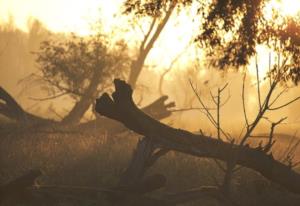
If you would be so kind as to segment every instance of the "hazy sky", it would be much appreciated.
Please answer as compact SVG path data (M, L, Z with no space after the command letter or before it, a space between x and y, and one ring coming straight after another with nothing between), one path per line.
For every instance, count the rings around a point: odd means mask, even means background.
M68 32L72 31L81 34L88 34L91 30L91 24L100 19L104 26L109 27L112 25L120 25L120 20L114 17L114 14L118 13L121 3L125 0L0 0L0 21L7 21L9 16L13 16L18 27L26 30L28 18L33 17L37 18L45 24L51 31ZM190 17L183 13L179 18L171 18L171 22L168 23L161 36L157 46L148 59L155 55L154 59L159 59L160 65L164 65L161 67L167 67L170 63L179 53L183 51L191 38L195 33L196 28ZM285 14L293 15L300 10L300 0L282 0L281 4L276 0L272 0L273 8L280 10ZM129 38L138 38L139 31L132 31L135 32ZM261 58L266 61L261 64L265 65L269 64L267 58ZM191 54L185 55L190 58ZM166 51L168 51L166 56Z
M99 8L101 8L101 18L105 18L105 21L110 21L113 14L117 12L121 3L125 0L0 0L0 21L7 20L9 15L14 16L17 25L25 30L28 17L32 16L38 18L48 26L51 30L58 31L75 31L83 34L88 33L90 27L88 22L92 22L100 16ZM276 10L281 10L285 14L293 15L300 11L300 0L280 0L283 2L278 4L279 0L272 0L271 2Z
M112 25L119 25L127 29L132 30L127 39L129 41L143 36L143 34L138 27L136 31L125 23L120 23L120 18L114 15L120 13L120 8L124 0L0 0L0 21L8 21L10 15L13 17L17 26L26 31L28 18L32 16L43 22L50 30L60 32L70 32L70 31L82 34L87 34L90 32L91 24L100 19L105 28L112 28ZM167 68L172 60L185 49L193 34L196 27L192 25L193 23L192 18L183 13L179 18L171 18L163 32L159 40L156 44L156 48L151 53L148 60L159 59L160 67ZM186 57L190 58L192 54L187 54ZM196 12L196 7L193 11Z
M84 34L88 33L90 27L89 23L94 21L99 18L101 12L101 18L106 18L105 20L111 19L111 16L118 10L121 0L60 0L0 0L0 17L1 21L6 21L10 15L14 17L16 23L19 27L26 29L27 20L29 16L35 17L39 19L47 25L51 30L58 31L75 31ZM100 7L104 8L99 13Z

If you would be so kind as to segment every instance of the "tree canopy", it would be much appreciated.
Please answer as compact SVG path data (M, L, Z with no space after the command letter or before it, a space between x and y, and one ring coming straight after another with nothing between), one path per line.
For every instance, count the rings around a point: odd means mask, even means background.
M300 23L299 18L295 17L282 16L276 11L272 10L272 20L266 17L266 8L270 0L215 0L211 1L197 0L179 0L175 1L171 0L127 0L124 4L126 14L132 13L138 16L155 16L159 17L166 9L169 5L175 5L178 11L193 4L197 5L198 13L197 18L201 18L199 32L195 41L200 46L206 50L208 56L212 57L214 65L221 69L225 69L229 67L238 67L247 65L252 57L256 54L256 45L265 45L280 53L284 57L288 59L289 69L288 75L283 78L285 80L291 80L296 84L300 79L300 58L299 54L300 44L300 38L299 34L300 28Z
M112 49L106 37L102 35L92 36L85 38L72 35L70 39L58 41L56 40L50 40L42 43L40 49L37 53L37 62L43 80L49 85L48 89L54 88L54 93L58 91L69 94L76 99L83 97L94 80L93 87L99 92L110 87L113 79L117 77L123 77L127 68L128 58L126 51L126 45L122 42L113 45Z
M74 35L64 40L50 40L42 43L40 49L37 53L37 63L41 74L38 76L38 80L42 80L45 89L53 96L43 99L46 100L51 99L65 95L68 95L77 101L67 115L63 118L62 122L68 124L78 124L83 116L93 103L99 93L110 89L112 80L117 77L123 78L126 73L126 68L128 68L129 59L126 51L127 45L122 41L114 43L109 41L107 36L100 34L87 37L79 37Z

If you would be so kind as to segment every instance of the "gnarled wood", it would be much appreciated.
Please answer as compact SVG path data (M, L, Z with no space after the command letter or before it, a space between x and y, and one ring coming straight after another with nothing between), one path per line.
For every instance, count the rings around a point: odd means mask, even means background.
M237 160L237 164L250 168L258 172L268 179L281 185L290 191L300 194L300 175L285 165L278 161L273 159L272 155L268 155L262 151L253 148L245 147L241 148L237 145L232 144L220 141L209 136L193 134L187 131L173 128L162 123L152 118L137 108L132 99L132 90L130 86L123 81L119 80L114 80L115 91L112 95L112 98L105 92L96 102L95 110L100 114L123 123L126 127L144 136L150 137L156 140L165 148L174 150L200 157L213 158L226 161L228 154L234 154L238 155Z

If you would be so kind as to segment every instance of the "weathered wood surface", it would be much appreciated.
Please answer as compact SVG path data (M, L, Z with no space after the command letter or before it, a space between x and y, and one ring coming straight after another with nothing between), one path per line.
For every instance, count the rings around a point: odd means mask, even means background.
M211 137L203 135L198 135L182 130L173 128L158 121L150 117L138 108L133 101L132 96L132 90L130 86L123 81L119 80L114 80L115 90L111 97L105 92L96 102L95 110L102 115L120 122L130 129L141 135L155 139L158 142L166 149L170 149L200 157L213 158L226 161L229 153L238 155L237 162L238 164L254 170L258 172L268 179L283 186L289 191L300 194L300 174L294 171L289 167L274 159L273 157L260 150L248 147L241 148L237 145L223 142Z

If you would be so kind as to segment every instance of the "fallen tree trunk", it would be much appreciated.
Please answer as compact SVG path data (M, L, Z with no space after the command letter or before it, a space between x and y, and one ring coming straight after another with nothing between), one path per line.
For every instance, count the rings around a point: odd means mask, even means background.
M16 122L26 126L31 126L36 129L36 126L44 126L53 128L57 128L69 126L70 125L60 124L63 122L44 118L38 116L30 113L24 110L20 104L4 89L0 86L0 114ZM96 128L99 132L99 130L104 129L109 132L118 133L123 132L128 129L118 122L107 118L100 117L94 120L76 125L76 129L89 131L93 128ZM146 113L152 117L156 119L162 119L170 116L172 112L169 109L175 106L175 102L167 103L166 102L168 98L167 96L163 96L141 109Z
M49 123L53 121L46 119L45 119L29 113L25 111L9 93L1 87L0 88L0 113L8 118L18 122L20 122L24 124L33 123L40 123L38 124L45 123Z
M146 106L141 109L144 112L153 118L159 120L169 117L169 116L173 113L169 110L175 106L175 102L166 103L167 99L168 101L168 96L163 96ZM96 119L79 125L79 128L84 130L87 129L94 128L102 130L104 130L115 133L119 133L129 130L117 121L101 116L98 116Z
M200 157L213 158L225 161L227 161L229 153L238 155L237 160L237 164L250 168L258 172L268 179L285 187L288 190L300 194L300 175L294 171L289 167L278 161L273 159L272 155L267 154L261 150L248 147L241 147L238 145L223 142L209 136L193 134L187 131L173 128L162 123L152 118L139 109L134 103L132 97L132 90L130 86L123 81L119 80L115 80L115 91L112 95L112 99L106 92L97 100L95 109L99 114L118 121L122 123L128 128L144 136L151 137L157 141L166 149L170 149Z

